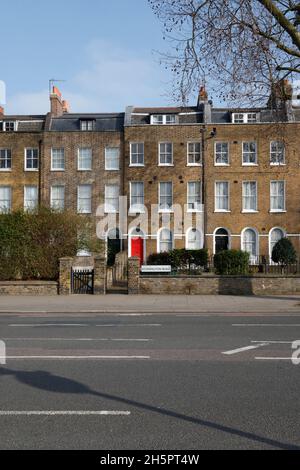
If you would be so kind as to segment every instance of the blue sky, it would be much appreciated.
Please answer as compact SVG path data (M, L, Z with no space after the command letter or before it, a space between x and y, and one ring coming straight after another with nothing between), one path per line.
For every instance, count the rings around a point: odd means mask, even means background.
M160 24L153 14L146 0L15 0L11 3L1 0L1 36L5 39L0 50L0 79L6 81L7 93L6 113L43 113L48 111L48 82L50 78L65 79L65 83L58 84L65 98L70 100L72 112L106 112L123 111L126 105L170 105L170 98L166 93L170 88L171 75L159 63L155 50L165 50L167 46L164 42Z

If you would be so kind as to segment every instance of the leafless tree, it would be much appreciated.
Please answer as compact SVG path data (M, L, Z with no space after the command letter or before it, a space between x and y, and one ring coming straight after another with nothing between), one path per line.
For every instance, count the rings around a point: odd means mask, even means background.
M225 101L238 104L253 104L253 100L260 102L265 101L275 83L286 78L300 79L300 2L292 0L279 1L263 0L148 0L155 13L163 23L165 40L170 41L170 51L161 55L162 62L173 71L175 79L173 91L176 99L186 104L191 93L198 91L200 83L207 83L209 90Z

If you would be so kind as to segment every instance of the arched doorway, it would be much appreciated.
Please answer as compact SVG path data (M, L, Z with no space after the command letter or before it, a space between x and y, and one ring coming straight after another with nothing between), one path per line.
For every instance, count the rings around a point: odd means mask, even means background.
M145 237L144 232L138 227L130 231L129 238L129 257L139 257L140 261L140 265L144 265L146 250Z
M107 234L107 262L108 266L113 266L115 262L115 258L118 253L122 250L122 243L120 235L120 232L118 228L114 228L116 229L111 229Z
M220 228L216 230L214 239L215 239L214 243L215 253L219 253L219 252L228 250L229 248L229 235L228 231L224 228Z

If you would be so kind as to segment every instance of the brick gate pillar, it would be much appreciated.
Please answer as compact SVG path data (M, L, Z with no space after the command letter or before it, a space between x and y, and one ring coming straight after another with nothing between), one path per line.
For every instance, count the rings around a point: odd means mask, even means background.
M106 293L106 279L107 261L105 256L103 255L96 255L94 258L94 294L97 295L105 295Z
M74 259L69 257L67 258L62 258L60 259L59 280L59 295L70 295L71 293L71 272L73 260Z
M128 259L128 294L131 295L135 295L139 294L139 288L140 266L140 261L139 257L132 257Z

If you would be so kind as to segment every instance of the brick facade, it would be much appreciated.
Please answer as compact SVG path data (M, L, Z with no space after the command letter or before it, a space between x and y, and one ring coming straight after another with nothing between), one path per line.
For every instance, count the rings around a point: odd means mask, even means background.
M73 114L68 112L68 104L62 100L60 92L54 87L51 97L51 112L44 116L1 116L0 149L11 149L12 169L0 171L0 186L10 186L12 190L12 210L24 208L24 187L35 186L39 188L39 203L51 206L51 187L58 186L64 188L64 207L73 211L78 211L78 186L91 185L91 215L96 216L97 207L105 201L105 185L117 185L130 207L130 182L140 182L144 183L144 203L149 215L145 229L137 213L130 213L127 225L121 229L123 237L129 236L129 240L124 242L123 247L128 248L129 256L134 256L131 237L138 237L135 228L140 228L144 237L144 258L160 249L159 230L165 227L170 216L173 238L173 247L180 248L187 246L187 230L196 226L196 217L201 223L201 243L213 254L217 244L216 230L221 229L228 231L228 247L237 248L243 246L242 235L248 227L256 236L256 254L269 256L270 252L270 231L275 228L280 228L283 235L289 236L300 254L300 187L298 182L300 175L300 110L291 108L291 103L283 103L279 111L275 112L267 108L234 110L214 108L202 92L196 107L184 108L127 108L125 113L105 114ZM151 206L159 203L159 183L172 183L173 203L179 205L188 216L185 225L173 227L174 213L158 215L158 227L152 228L150 218ZM284 182L285 194L285 206L282 211L272 212L270 202L270 186L273 181ZM205 204L203 211L188 212L186 206L188 201L187 186L191 183L201 184L201 204ZM243 209L243 186L244 182L256 182L257 194L257 208L246 213ZM216 182L229 182L229 205L226 211L216 211ZM272 141L284 142L285 156L284 164L270 165L270 145ZM34 171L25 171L24 160L26 147L39 149L39 167ZM257 147L257 163L250 165L243 164L242 151L244 142L255 142ZM107 170L105 166L105 148L119 148L119 170ZM200 145L203 165L189 165L187 159L188 142ZM225 165L215 165L215 145L222 142L229 145L229 162ZM159 147L160 143L171 143L173 150L173 163L168 165L159 165ZM144 165L132 165L130 158L130 147L132 143L142 143L144 147ZM78 167L78 152L80 148L91 149L92 167L81 171ZM64 149L65 169L52 171L51 162L52 149ZM240 116L246 115L250 122L232 124L233 112ZM14 131L4 132L7 122L16 123ZM257 122L252 119L257 115Z

